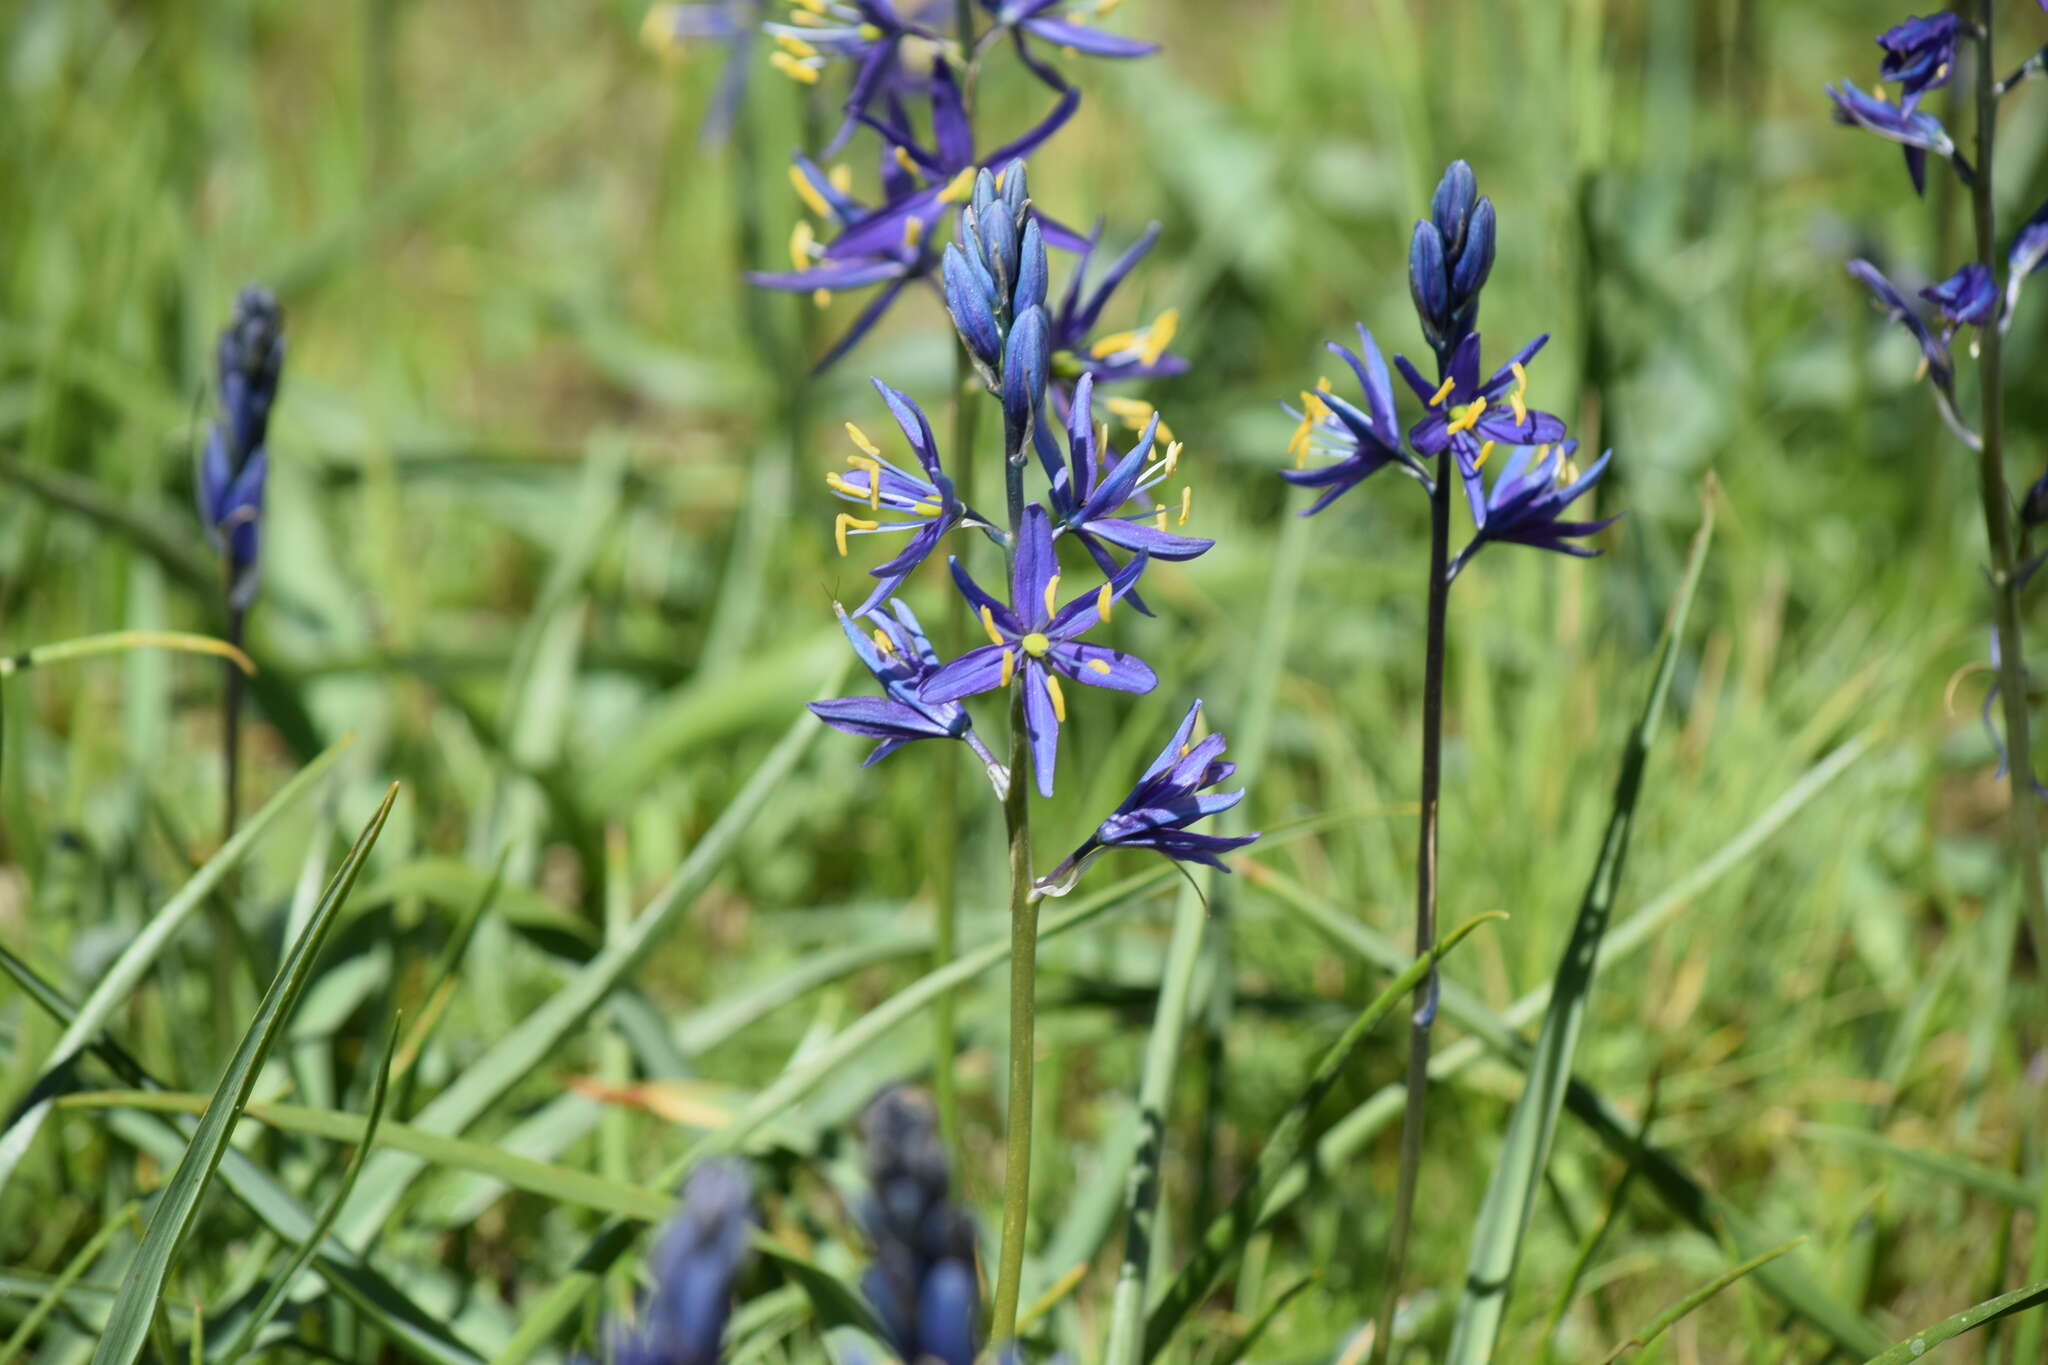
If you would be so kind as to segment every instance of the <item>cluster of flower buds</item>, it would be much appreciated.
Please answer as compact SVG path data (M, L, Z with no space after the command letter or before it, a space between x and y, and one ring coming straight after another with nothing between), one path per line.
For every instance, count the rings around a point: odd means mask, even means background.
M1481 292L1494 262L1496 223L1491 200L1478 195L1475 175L1463 160L1454 162L1440 182L1432 199L1430 218L1418 221L1410 242L1409 275L1411 294L1425 338L1439 353L1473 332L1476 326Z
M252 284L239 291L232 320L220 335L216 349L218 416L209 429L197 476L199 513L212 541L225 560L230 607L246 609L256 592L260 545L260 528L268 469L267 433L270 414L278 392L284 360L283 312L272 292Z
M888 1343L904 1363L933 1361L941 1365L974 1365L979 1294L976 1266L976 1230L971 1215L952 1201L950 1167L931 1104L915 1092L893 1087L875 1099L862 1118L870 1192L861 1217L873 1246L874 1263L863 1275L862 1286L887 1332Z
M611 1365L718 1365L732 1306L734 1284L746 1260L754 1228L752 1179L746 1166L735 1159L711 1159L696 1167L687 1184L680 1210L661 1237L650 1266L654 1284L633 1327L614 1332L609 1344Z

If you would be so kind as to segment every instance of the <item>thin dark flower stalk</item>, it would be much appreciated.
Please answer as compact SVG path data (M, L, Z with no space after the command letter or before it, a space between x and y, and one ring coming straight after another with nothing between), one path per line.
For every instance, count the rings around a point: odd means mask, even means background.
M225 662L225 685L223 695L223 726L222 743L224 788L222 838L223 845L234 835L238 823L240 756L240 719L245 683L243 672L237 663L230 659ZM244 642L246 610L230 604L227 611L226 638L229 645L239 650Z
M1978 452L1980 490L1987 532L1995 628L1999 645L1999 679L2005 722L2013 849L2036 932L2048 943L2048 894L2044 894L2030 739L2013 536L2013 504L2004 470L2002 430L2002 328L1991 326L1980 328L1981 443ZM1999 89L1993 78L1993 0L1978 0L1976 176L1971 193L1978 260L1997 271L1993 154Z
M1418 956L1431 954L1435 944L1438 894L1438 832L1441 774L1441 745L1449 576L1449 538L1453 473L1446 453L1437 457L1432 491L1418 834L1415 944ZM1438 979L1434 967L1417 993L1410 1031L1405 1100L1395 1206L1383 1289L1372 1349L1374 1361L1390 1358L1393 1324L1403 1281L1423 1146L1432 1024L1436 1010Z

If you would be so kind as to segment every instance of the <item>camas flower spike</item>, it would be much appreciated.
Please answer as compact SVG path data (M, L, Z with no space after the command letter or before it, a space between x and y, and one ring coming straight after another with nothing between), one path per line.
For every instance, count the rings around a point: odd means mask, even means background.
M211 426L201 457L197 483L200 512L211 539L225 559L230 607L246 609L256 592L260 547L260 530L268 468L267 427L278 390L284 358L283 315L274 295L262 286L249 285L238 293L233 318L218 340L216 352L219 417Z

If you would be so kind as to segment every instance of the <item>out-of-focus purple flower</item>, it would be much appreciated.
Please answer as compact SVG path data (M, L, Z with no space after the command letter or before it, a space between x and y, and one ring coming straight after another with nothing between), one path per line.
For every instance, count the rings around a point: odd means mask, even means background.
M709 3L667 3L651 6L642 25L642 36L648 45L666 58L680 58L695 43L712 42L727 49L718 84L699 132L706 145L721 145L728 137L747 89L755 40L760 31L765 7L764 0L713 0Z
M1011 562L1011 604L1005 605L981 589L954 558L950 564L959 589L977 613L990 641L943 665L920 689L926 702L952 701L1021 683L1035 774L1041 795L1052 796L1058 733L1066 711L1060 676L1088 685L1134 693L1150 692L1158 680L1152 669L1136 656L1081 640L1137 582L1150 557L1141 551L1108 581L1061 606L1056 603L1060 577L1048 513L1036 502L1027 507Z
M1920 297L1934 304L1947 324L1950 337L1958 326L1967 324L1981 327L1992 318L1998 298L1994 279L1988 265L1971 263L1963 266L1948 278L1920 291Z
M950 1168L931 1105L918 1095L892 1087L874 1100L860 1121L867 1148L870 1194L861 1218L874 1247L875 1263L862 1275L862 1288L881 1319L891 1347L904 1362L935 1362L939 1365L973 1365L977 1347L975 1325L979 1302L976 1274L976 1232L971 1216L950 1200Z
M2031 485L2021 503L2020 512L2022 523L2029 528L2037 528L2048 524L2048 470L2044 470L2043 475Z
M1328 348L1346 361L1360 382L1366 405L1362 408L1335 394L1325 377L1315 390L1302 392L1300 409L1285 407L1298 423L1287 447L1298 467L1280 472L1283 479L1298 485L1325 490L1302 515L1317 514L1350 489L1391 464L1428 483L1428 471L1405 450L1396 416L1387 366L1369 331L1361 323L1358 327L1361 348L1358 354L1333 341ZM1305 467L1310 454L1334 457L1336 462L1312 469Z
M1955 48L1962 22L1957 13L1945 12L1925 17L1911 17L1878 36L1877 41L1885 53L1879 68L1879 81L1900 83L1900 104L1910 112L1924 92L1946 85L1952 73Z
M1475 330L1480 293L1490 273L1495 253L1496 222L1491 201L1477 194L1476 179L1468 163L1460 159L1450 164L1432 196L1431 217L1417 222L1411 241L1409 270L1411 294L1425 337L1439 356Z
M826 156L836 155L865 115L881 102L929 92L932 73L945 63L941 36L917 15L907 16L888 0L795 0L787 22L763 25L778 47L769 60L776 69L801 84L816 86L829 66L837 62L852 66L854 74L843 105L844 117L825 151Z
M1217 792L1209 790L1230 779L1236 766L1223 759L1226 737L1216 732L1196 743L1193 737L1201 715L1202 702L1196 699L1170 739L1115 811L1054 871L1035 885L1040 895L1065 895L1095 856L1110 848L1150 848L1182 862L1197 862L1229 872L1220 855L1254 842L1259 835L1224 836L1193 831L1189 826L1236 806L1244 791Z
M1009 33L1022 63L1053 89L1064 91L1070 86L1063 76L1035 53L1028 38L1042 39L1067 53L1113 58L1139 58L1159 52L1159 45L1106 32L1089 22L1110 10L1118 0L981 0L999 27Z
M211 540L226 560L230 606L238 610L248 607L256 591L260 549L260 527L268 468L267 425L279 386L284 358L283 314L274 295L266 288L250 284L237 294L233 319L217 340L216 356L219 415L210 428L201 456L197 482L198 508Z
M2015 233L2009 251L2009 274L2006 295L2005 316L2000 323L2002 327L2009 326L2024 280L2048 258L2048 203L2044 203Z
M1432 387L1406 358L1397 354L1394 363L1427 412L1408 432L1409 445L1418 456L1433 457L1448 447L1453 451L1475 525L1485 520L1485 502L1480 471L1491 445L1536 446L1562 441L1567 430L1561 418L1527 405L1527 365L1548 341L1548 334L1539 335L1514 355L1508 363L1481 381L1481 337L1475 332L1464 337L1441 368L1441 382Z
M743 1162L715 1159L700 1164L687 1183L681 1210L664 1233L651 1262L654 1286L634 1330L617 1333L611 1343L612 1365L717 1365L731 1308L733 1284L746 1257L754 1226L751 1179Z
M1932 379L1937 389L1952 398L1954 373L1948 345L1933 333L1902 293L1870 262L1859 258L1848 262L1847 270L1868 288L1889 319L1901 323L1913 336L1922 351L1922 374Z
M808 208L838 229L836 237L822 245L808 222L799 222L790 242L793 271L750 273L749 280L762 287L809 293L822 305L837 291L884 286L814 368L825 370L870 331L909 283L932 275L942 258L932 230L952 206L969 202L979 171L1004 167L1028 154L1067 121L1078 102L1078 92L1068 91L1044 120L1021 136L979 157L956 82L944 62L935 65L931 81L932 146L924 147L909 129L908 110L892 96L886 117L864 112L861 119L880 131L889 146L880 163L885 200L873 209L854 201L845 188L800 155L794 159L790 180ZM1047 244L1071 250L1082 245L1075 233L1040 215L1036 218Z
M1503 464L1493 482L1476 535L1453 560L1446 573L1452 580L1489 543L1513 543L1578 557L1598 557L1601 549L1573 542L1599 532L1618 519L1618 515L1594 521L1562 519L1569 506L1597 484L1611 461L1611 452L1604 454L1582 473L1572 461L1578 442L1566 441L1557 446L1517 447Z
M858 658L882 687L884 697L842 698L808 703L813 713L836 730L881 741L862 764L869 767L909 743L928 738L961 738L982 762L999 794L1007 785L1006 769L980 740L964 707L952 702L935 703L922 698L920 689L939 668L939 659L911 609L899 599L888 604L895 615L876 613L873 639L835 603L835 613Z
M1103 383L1173 376L1187 371L1187 360L1169 351L1180 325L1180 310L1168 307L1146 326L1090 338L1115 290L1151 249L1161 233L1156 222L1112 263L1101 279L1090 285L1087 278L1103 230L1099 222L1082 246L1058 308L1052 313L1050 342L1053 353L1053 374L1063 404L1072 403L1071 383L1082 373L1092 373Z
M905 395L876 378L872 380L923 471L913 474L886 459L877 445L853 422L845 428L857 451L846 458L851 471L826 475L827 486L843 500L864 505L872 515L867 517L841 512L835 521L835 541L842 556L848 552L848 535L911 532L910 542L902 552L869 572L880 581L853 615L866 616L894 594L910 574L955 526L989 524L958 498L954 484L942 469L934 434L922 410ZM908 519L883 521L879 516L883 511Z
M1838 122L1857 126L1903 146L1906 163L1917 193L1924 193L1926 156L1931 152L1948 160L1966 185L1973 181L1973 172L1937 118L1915 107L1896 105L1883 98L1882 92L1866 93L1847 80L1827 86Z

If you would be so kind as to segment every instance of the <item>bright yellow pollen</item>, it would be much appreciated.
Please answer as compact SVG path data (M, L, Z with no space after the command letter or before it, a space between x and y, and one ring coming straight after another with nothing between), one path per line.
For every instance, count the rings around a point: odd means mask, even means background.
M1043 597L1046 614L1050 616L1054 614L1057 591L1061 576L1055 572L1048 580L1045 588Z
M1140 354L1140 361L1147 366L1155 364L1166 351L1177 334L1181 315L1177 308L1168 308L1153 322Z
M1018 642L1026 654L1034 658L1044 657L1049 652L1050 638L1042 632L1032 632L1023 636Z
M974 167L968 167L961 170L939 195L940 202L951 204L965 201L971 194L976 174Z
M858 518L846 513L840 513L835 520L835 540L839 554L843 557L848 554L847 536L849 528L870 531L878 529L878 523L874 521Z
M778 34L776 40L779 47L793 56L800 58L816 57L818 51L813 45L796 36L787 34Z
M938 515L942 509L939 504L928 501L921 501L914 504L910 510L916 515L930 517Z
M813 291L811 296L814 306L820 310L827 308L831 304L833 297L832 291L821 287Z
M1316 388L1319 393L1326 394L1333 392L1333 387L1332 382L1328 376L1321 376L1318 380Z
M1001 652L1001 669L999 686L1006 687L1010 684L1014 676L1015 662L1014 650L1006 647Z
M991 642L996 645L1001 646L1007 642L997 629L992 618L992 611L986 604L979 608L979 618Z
M1163 477L1171 477L1175 471L1180 456L1184 448L1182 442L1174 441L1169 444L1163 463Z
M814 14L822 15L826 14L824 0L792 0L793 5L798 8L809 11Z
M1138 338L1134 331L1124 331L1106 335L1096 341L1090 348L1090 354L1096 358L1103 358L1134 346Z
M1087 666L1096 673L1107 676L1111 671L1111 667L1107 662L1100 659L1092 659L1087 661Z
M808 85L816 85L820 78L819 70L800 61L786 52L778 50L770 55L770 65L797 82Z
M1192 486L1184 485L1181 498L1178 520L1178 524L1185 525L1190 515L1192 498Z
M897 145L892 148L892 153L899 166L905 171L912 174L917 174L920 169L917 163L901 145Z
M792 229L789 240L789 253L794 268L799 271L808 270L812 264L812 253L817 238L808 220L799 219Z
M856 423L849 421L844 424L844 429L854 445L870 458L879 460L881 451Z
M836 473L828 472L825 477L828 488L841 495L861 501L869 501L871 489L853 484Z
M828 21L817 14L806 9L799 9L791 12L788 17L790 22L795 25L814 28L822 28L827 26Z
M1062 723L1066 722L1066 711L1064 698L1058 677L1048 671L1045 678L1046 686L1056 719Z
M904 221L902 236L902 245L907 249L914 249L919 245L923 237L924 227L923 221L915 218L909 218Z
M1434 408L1442 403L1455 388L1455 378L1450 378L1445 380L1439 388L1428 400L1427 406Z
M1525 397L1528 386L1526 371L1520 362L1515 362L1509 367L1516 381L1516 385L1509 395L1508 400L1513 411L1518 425L1525 424L1527 420L1527 409Z
M1105 622L1110 621L1114 597L1111 584L1105 582L1098 590L1096 605L1099 618Z
M1458 409L1454 409L1452 418L1447 427L1448 433L1455 435L1471 430L1488 408L1488 400L1481 398Z
M853 174L850 167L842 163L832 166L827 176L828 183L842 195L852 192Z
M858 27L857 32L863 41L874 42L883 36L882 31L879 27L870 23L863 23Z
M893 653L895 648L892 642L883 630L876 628L873 632L873 638L879 652L885 655Z
M1169 513L1167 508L1161 507L1156 512L1154 518L1156 529L1162 532L1166 530Z
M1475 469L1483 469L1495 447L1495 443L1491 441L1484 442L1474 462Z
M679 55L685 46L676 31L677 4L660 4L651 7L644 18L640 32L643 43L653 51L665 57Z
M789 179L798 197L810 211L821 217L832 217L832 211L829 203L799 167L792 165L788 170Z

